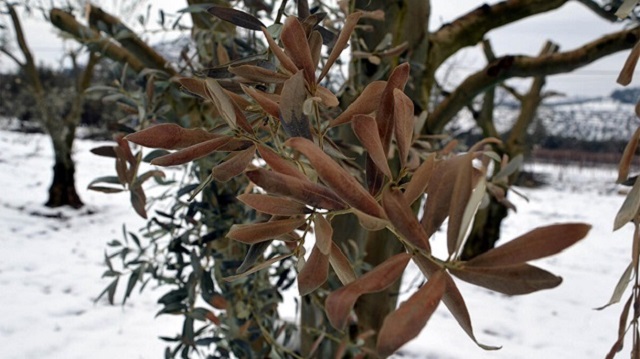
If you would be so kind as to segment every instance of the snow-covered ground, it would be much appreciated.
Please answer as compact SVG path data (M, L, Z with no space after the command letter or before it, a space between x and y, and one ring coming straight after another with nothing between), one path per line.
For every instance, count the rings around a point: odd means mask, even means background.
M141 294L134 294L125 306L110 306L103 300L94 303L94 299L109 282L99 278L104 270L103 255L107 241L120 237L123 222L130 230L144 225L129 206L127 194L107 195L84 190L94 177L113 174L112 160L93 156L88 151L96 142L78 141L76 146L77 178L80 193L87 206L79 212L44 207L52 167L50 143L44 135L28 135L0 130L0 356L5 359L49 358L161 358L165 345L157 336L174 336L181 328L178 318L167 316L153 317L160 308L155 302L161 293L149 287ZM513 196L519 213L508 218L503 231L505 238L512 238L535 227L552 223L582 221L592 224L593 229L585 240L557 256L537 264L565 278L560 288L521 297L509 297L461 283L460 288L467 301L478 339L486 344L503 346L499 351L485 352L470 341L443 307L439 308L421 335L401 350L408 357L441 359L484 358L516 359L559 358L602 358L615 340L620 304L600 312L592 309L606 303L619 277L629 263L632 229L626 227L615 233L611 232L613 219L623 199L614 183L614 170L534 165L536 170L548 172L555 185L541 189L522 189L531 202ZM406 276L407 287L416 278L417 272L413 268Z

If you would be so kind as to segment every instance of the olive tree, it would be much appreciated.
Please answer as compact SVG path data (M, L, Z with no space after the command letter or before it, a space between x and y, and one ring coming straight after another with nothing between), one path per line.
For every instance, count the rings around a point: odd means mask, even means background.
M247 1L243 12L220 0L212 7L192 0L182 13L191 15L190 42L173 64L146 43L117 18L91 6L88 26L58 8L51 11L51 21L82 43L125 65L124 73L136 78L143 88L132 92L125 84L109 89L109 96L134 114L136 128L128 127L113 146L96 149L95 153L116 158L118 176L99 178L91 186L106 193L130 189L133 206L140 215L152 217L142 236L125 231L125 243L113 241L105 276L114 278L104 292L112 302L120 279L127 276L125 300L137 286L154 279L168 287L161 312L185 316L181 335L166 339L174 343L167 356L209 353L214 357L239 356L343 357L388 356L420 332L439 303L443 303L473 341L477 342L466 305L455 281L462 280L511 296L559 286L562 279L527 262L558 253L586 236L590 225L578 223L556 224L536 229L486 252L463 256L463 247L474 239L473 218L491 206L504 205L510 177L519 169L509 148L517 148L522 132L505 142L495 137L486 138L462 153L440 139L446 125L478 96L513 77L534 77L542 79L530 93L534 109L545 76L570 71L615 52L632 48L640 37L640 28L626 28L564 53L551 46L534 57L509 55L492 58L484 69L469 76L445 95L434 93L438 87L436 70L461 49L481 42L489 31L522 19L559 8L570 0L512 0L483 5L433 32L429 31L429 1L342 1L339 8L300 0L294 4ZM158 166L185 166L189 174L170 192L175 200L171 210L150 212L142 182L153 177L160 183L169 184L158 170L137 174L143 160ZM301 315L299 326L277 319L277 306L281 292L297 282ZM426 281L408 300L397 307L399 281L409 261L415 262ZM433 255L430 239L446 221L447 256ZM352 59L343 81L335 66L349 43ZM608 7L590 1L579 1L606 19L613 19ZM181 28L181 15L171 20L171 28ZM291 348L291 337L301 335L300 345ZM515 123L525 132L528 116ZM484 230L495 221L491 218L476 230ZM490 115L480 127L491 130ZM273 13L271 18L258 16L264 11ZM154 151L130 147L130 142Z

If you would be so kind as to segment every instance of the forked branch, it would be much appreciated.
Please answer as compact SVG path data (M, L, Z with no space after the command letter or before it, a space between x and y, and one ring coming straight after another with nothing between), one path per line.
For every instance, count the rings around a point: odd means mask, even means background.
M640 38L640 27L633 28L610 34L588 43L574 50L535 57L521 56L504 56L489 64L483 69L469 76L441 103L435 109L427 121L427 132L432 133L437 133L468 103L475 97L490 88L510 78L517 77L527 77L543 75L550 75L569 72L591 63L605 56L624 50L632 48Z

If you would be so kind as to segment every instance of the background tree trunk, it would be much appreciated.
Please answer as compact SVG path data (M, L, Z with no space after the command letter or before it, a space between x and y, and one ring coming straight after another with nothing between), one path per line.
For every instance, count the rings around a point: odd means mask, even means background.
M77 209L84 206L76 190L75 181L75 165L72 158L70 149L72 148L74 135L67 135L65 139L54 138L54 134L51 134L54 151L54 156L55 162L53 168L53 178L49 190L49 197L45 205L49 207L58 207L67 205ZM71 132L75 134L75 128Z
M76 83L76 92L69 111L64 118L60 118L58 114L53 113L47 105L46 92L42 84L33 56L25 38L19 17L13 5L7 5L16 35L16 40L24 58L24 62L19 61L17 57L10 55L10 57L26 72L40 115L40 121L51 139L54 152L53 178L49 191L49 197L45 205L49 207L70 206L74 208L81 208L83 204L75 188L75 166L71 154L77 126L81 120L82 108L84 101L84 91L89 87L95 66L100 59L95 53L90 52L88 62L82 71L76 62L75 54L71 54L74 70L80 74ZM2 52L9 54L7 48L1 48Z
M535 119L539 107L544 97L542 91L546 83L546 76L535 76L532 82L529 91L523 95L518 94L515 90L509 89L521 104L520 112L503 146L496 149L500 155L505 154L511 159L519 155L523 155L527 151L526 144L527 131ZM491 195L488 207L479 210L475 218L474 224L465 245L461 256L462 260L468 260L495 247L496 242L500 239L500 229L503 221L508 215L508 208ZM493 118L494 98L495 88L491 88L485 95L481 114L478 122L483 130L485 137L498 135L495 129ZM556 44L547 41L540 52L540 56L556 53L559 48ZM496 60L489 42L484 40L483 45L488 62L492 62ZM516 171L509 179L510 186L516 181L520 171Z

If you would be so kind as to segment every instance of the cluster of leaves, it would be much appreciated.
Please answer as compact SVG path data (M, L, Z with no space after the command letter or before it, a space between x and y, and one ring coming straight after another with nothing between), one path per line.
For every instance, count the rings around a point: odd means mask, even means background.
M128 135L124 139L142 146L176 151L153 159L151 163L160 166L173 166L201 160L217 153L223 158L209 168L196 192L214 184L239 185L237 200L256 211L255 222L232 225L223 236L248 245L248 252L235 274L222 277L228 282L246 281L267 268L279 268L295 259L299 293L303 296L321 289L332 270L343 285L324 296L324 306L329 322L340 331L357 319L352 314L353 305L362 294L380 292L399 279L410 260L415 262L429 281L387 317L377 337L376 354L384 356L391 354L420 332L440 302L444 303L468 335L476 341L467 307L452 277L508 295L525 294L559 285L562 279L527 262L555 254L584 238L590 227L579 223L561 224L538 228L469 261L459 259L474 213L487 201L487 190L495 196L504 193L504 180L518 166L484 147L497 140L488 139L471 148L467 153L456 155L447 148L438 152L428 153L417 135L421 129L414 112L412 100L402 92L410 76L409 64L398 65L387 80L369 83L359 97L338 116L329 116L330 109L339 105L337 96L320 83L346 46L362 13L354 12L346 17L345 24L318 75L321 49L325 38L318 26L322 14L312 14L302 19L289 15L278 32L279 45L271 32L255 17L233 9L213 7L208 12L235 25L265 34L272 61L229 66L227 70L242 82L240 94L225 88L214 78L181 78L175 79L184 89L211 104L218 118L225 122L211 131L162 123ZM357 215L362 227L372 231L389 229L403 245L406 251L393 256L361 276L338 244L334 242L332 219L347 214ZM347 155L350 148L332 139L333 127L349 125L359 142L363 165ZM204 256L191 252L190 261L194 269L188 282L193 283L166 296L193 298L189 291L209 273L198 269ZM439 258L432 253L429 238L447 221L447 258ZM247 211L239 211L224 219L240 221ZM315 231L315 240L308 256L305 244ZM210 318L213 312L205 310L192 319ZM253 313L251 322L261 329L260 316ZM212 293L207 279L207 285L201 284L202 293ZM414 209L422 202L422 216L417 216ZM272 240L285 244L273 251ZM496 348L480 344L485 350Z
M640 140L640 129L638 127L626 147L620 160L617 183L632 186L614 220L613 230L615 231L630 223L635 227L632 240L631 261L620 278L608 303L598 309L603 309L620 302L630 284L632 284L632 289L624 305L620 316L617 339L606 356L607 359L612 359L622 350L626 336L630 334L632 338L631 358L640 358L640 326L638 321L640 313L637 309L640 303L640 182L637 175L630 175L631 168ZM640 53L640 41L633 48L621 70L617 80L619 84L626 86L631 83ZM638 0L625 0L616 14L621 18L626 18L638 4ZM636 106L636 116L640 117L640 101Z

